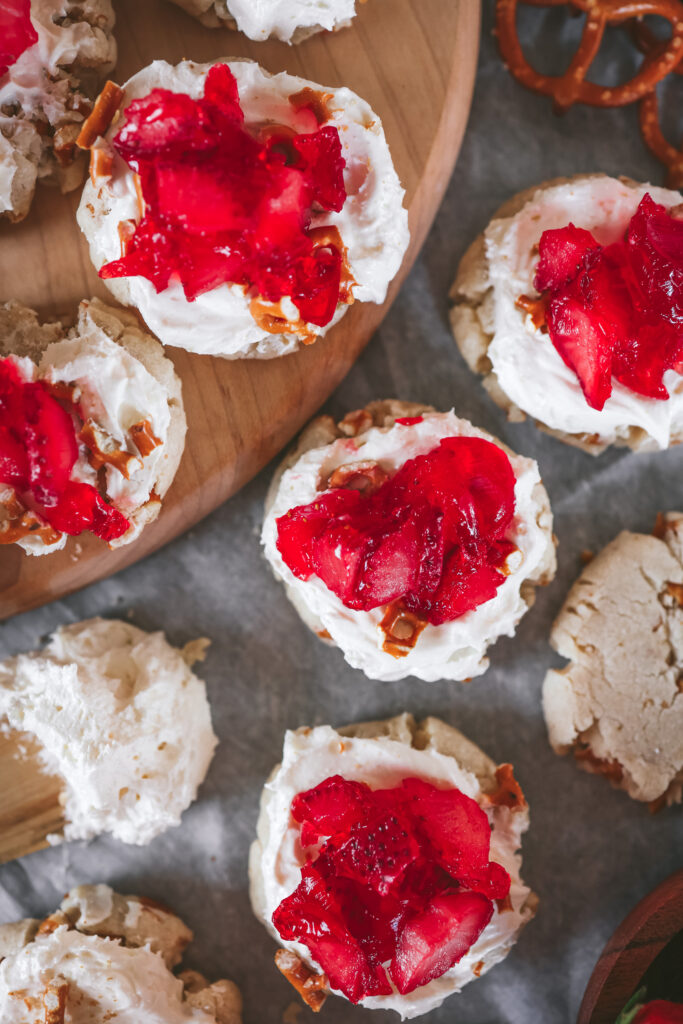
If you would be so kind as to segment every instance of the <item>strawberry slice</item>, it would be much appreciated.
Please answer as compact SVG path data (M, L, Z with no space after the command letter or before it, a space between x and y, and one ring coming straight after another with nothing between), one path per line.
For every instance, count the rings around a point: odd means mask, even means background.
M37 502L44 506L53 506L58 502L78 456L78 446L73 423L68 413L48 392L41 382L23 384L24 422L22 432L22 440L26 450L29 470L29 485Z
M309 828L308 836L314 836L313 841L323 836L332 836L340 832L346 832L354 825L363 820L371 804L371 791L367 785L335 775L326 779L317 786L296 796L292 802L292 815L297 822L307 824Z
M494 908L490 900L478 893L463 893L457 892L434 897L423 912L416 915L407 922L399 936L395 955L389 968L389 974L401 994L405 995L441 976L455 965L468 951L477 940L491 919Z
M612 358L612 348L597 315L588 309L577 299L569 296L559 296L552 299L547 308L547 322L553 343L567 366L576 374L587 402L592 408L601 411L611 394Z
M408 799L412 814L433 850L437 862L456 880L474 875L486 870L489 864L490 824L486 814L475 801L456 789L441 790L417 778L403 779L402 788Z
M410 832L410 823L397 814L393 813L378 819L373 818L366 824L358 824L346 838L332 841L325 845L325 853L315 862L324 875L323 864L329 864L335 875L360 882L382 896L393 893L407 870L420 856L420 847Z
M683 1004L670 1002L666 1000L655 1000L647 1003L640 1008L633 1020L632 1024L683 1024Z
M27 49L38 41L38 34L32 23L30 15L30 0L0 0L0 77L4 75L8 70Z
M601 247L589 231L576 227L571 223L564 228L544 231L539 242L539 261L537 266L534 286L539 293L547 290L555 291L575 278L584 265L586 256L591 252L599 251Z
M294 574L303 579L308 579L314 570L311 555L311 546L314 541L324 530L332 518L339 516L343 516L357 507L360 501L360 493L354 490L336 489L320 495L315 501L308 505L295 507L277 519L277 547L284 560Z
M76 481L69 481L60 494L58 503L52 506L40 506L39 514L52 526L61 532L71 535L78 535L86 530L91 532L103 540L108 542L122 536L131 525L119 510L106 503L92 486Z
M26 490L28 486L29 467L25 449L21 442L15 437L11 429L0 424L0 484L8 484L18 490Z

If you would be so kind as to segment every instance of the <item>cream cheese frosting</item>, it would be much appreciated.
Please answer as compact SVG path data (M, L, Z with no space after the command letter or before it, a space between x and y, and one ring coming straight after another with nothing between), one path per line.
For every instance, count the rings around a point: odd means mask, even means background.
M621 238L645 193L668 209L681 203L681 193L646 184L597 175L539 189L515 216L493 220L485 232L485 246L491 294L480 313L484 329L494 337L486 352L500 387L516 407L552 429L568 434L595 435L601 445L615 443L639 429L649 438L649 448L664 449L683 431L683 376L670 369L663 378L670 397L668 401L648 399L613 381L613 392L600 412L588 406L575 373L565 364L546 333L534 327L530 317L514 305L520 294L535 295L533 283L538 256L537 244L543 231L564 227L570 222L591 232L602 245Z
M480 802L483 793L476 775L460 766L456 759L431 749L419 750L387 737L363 738L345 736L328 726L286 732L282 762L266 784L262 800L258 840L253 844L250 862L252 904L256 914L280 945L293 951L313 969L321 971L303 943L283 941L272 924L272 916L279 903L296 889L306 857L299 841L299 827L289 812L293 797L338 773L346 779L365 782L373 788L391 788L407 777L417 777L438 785L449 785ZM484 806L492 826L490 859L500 862L511 876L511 909L502 911L495 906L491 921L465 956L443 976L403 997L396 991L388 996L367 997L360 1002L367 1008L396 1010L403 1018L413 1018L436 1008L445 999L504 958L530 914L523 909L531 891L520 878L521 857L517 853L529 819L502 806Z
M38 35L38 41L24 51L0 79L0 111L18 109L18 117L0 116L0 213L16 211L17 204L24 205L18 194L32 193L36 180L53 173L49 151L30 122L46 119L53 128L82 119L80 113L75 116L70 102L75 88L79 87L78 70L86 69L91 78L114 66L117 48L111 33L114 17L110 0L88 0L77 5L71 0L31 0L31 21ZM79 180L75 176L67 187L75 187Z
M42 652L19 655L0 664L0 715L11 729L32 734L41 746L41 757L45 770L64 779L65 840L87 839L106 831L125 843L144 844L169 827L179 824L181 813L192 803L209 767L216 744L204 683L192 672L181 651L172 647L161 632L148 634L128 623L96 618L58 629Z
M315 32L322 30L332 31L347 26L355 14L355 0L175 0L173 1L197 16L206 24L214 25L234 22L234 26L255 41L276 38L288 43L295 43Z
M325 90L331 93L329 125L338 127L346 166L344 176L348 199L339 213L326 211L314 212L311 227L336 225L347 250L350 269L357 284L353 291L356 301L381 303L399 268L409 240L407 213L403 206L404 192L394 169L380 120L366 102L347 88ZM297 350L299 343L296 334L270 334L257 325L249 310L250 300L240 285L223 284L188 302L177 279L159 294L145 277L130 277L105 282L121 303L137 306L151 330L166 344L196 352L233 358L247 356L270 358ZM112 178L101 184L86 183L77 218L89 243L92 261L97 268L121 256L119 222L140 219L134 173L119 155L115 156ZM273 122L301 131L314 131L318 123L309 111L295 111L287 97L307 87L318 89L315 83L285 73L270 75L253 61L227 61L236 79L247 126ZM185 93L196 99L203 94L205 78L212 65L184 61L176 66L157 60L127 82L122 107L158 88ZM348 307L339 303L332 323L336 323ZM313 333L324 335L331 325L324 328L308 325ZM121 118L106 136L109 140L124 122Z
M52 1020L46 1013L50 990L57 992L60 986L68 985L66 1021L70 1024L201 1024L215 1024L215 1017L183 1000L183 982L170 972L159 955L146 948L127 948L115 940L80 933L63 925L50 934L39 935L21 950L0 962L0 1018L4 1024L25 1024L29 1020Z
M287 566L277 548L277 518L298 505L308 504L320 493L321 485L339 465L367 459L378 462L385 471L393 474L404 462L435 449L444 437L473 436L496 442L494 438L451 413L425 413L420 423L407 425L398 423L388 428L372 428L358 438L346 438L306 452L283 474L263 525L262 538L266 557L277 576L284 581L289 596L308 625L317 630L325 630L341 649L347 661L373 679L392 681L412 675L429 682L444 679L464 680L480 674L488 668L487 647L501 635L512 635L528 604L521 593L524 581L536 578L552 556L552 519L535 461L507 452L515 478L515 514L508 538L520 549L509 562L511 570L493 598L459 618L436 626L427 624L413 649L399 660L381 649L385 638L379 627L385 608L362 611L350 609L314 574L307 580L298 579Z

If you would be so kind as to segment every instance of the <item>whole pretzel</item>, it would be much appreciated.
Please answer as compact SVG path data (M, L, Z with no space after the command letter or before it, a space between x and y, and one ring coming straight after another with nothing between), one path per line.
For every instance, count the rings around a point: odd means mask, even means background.
M679 0L571 0L571 4L565 0L496 0L496 33L501 54L510 71L519 82L531 90L553 97L555 111L564 112L576 102L603 107L622 106L639 99L648 92L677 65L683 54L683 2ZM559 76L541 74L529 64L523 53L516 30L516 15L519 2L528 6L545 7L570 6L586 15L581 41L566 72ZM630 19L653 14L663 17L671 24L672 36L661 48L646 55L640 69L630 80L617 86L603 86L586 81L586 76L599 50L606 26L620 24Z
M683 189L683 147L678 149L666 139L663 133L659 116L659 103L655 90L641 100L639 115L641 134L646 144L655 157L668 169L666 183L668 187ZM661 50L662 44L646 25L640 21L635 21L631 27L636 44L647 55ZM683 58L673 70L679 75L683 75Z

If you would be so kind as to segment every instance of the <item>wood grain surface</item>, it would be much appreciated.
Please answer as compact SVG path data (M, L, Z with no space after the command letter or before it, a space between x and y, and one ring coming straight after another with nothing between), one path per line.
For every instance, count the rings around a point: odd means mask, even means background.
M605 947L590 978L579 1012L577 1024L613 1024L630 997L637 989L643 976L658 955L683 927L683 868L663 882L639 903L619 926Z
M115 75L121 82L154 58L208 60L229 56L251 56L272 72L286 70L326 85L351 87L367 100L382 118L396 167L407 192L412 243L384 306L357 303L325 339L295 355L269 361L246 360L229 362L169 349L182 381L189 428L184 459L158 519L137 542L112 552L90 535L71 539L62 552L40 558L28 557L17 547L0 548L0 620L51 600L108 575L144 557L190 527L236 491L279 451L337 386L382 319L423 242L452 172L469 112L477 58L480 0L374 0L362 5L351 29L316 36L295 48L277 42L253 43L235 32L207 29L164 0L116 0L119 60ZM74 216L79 194L63 197L48 188L40 189L29 217L21 225L0 227L0 299L17 299L47 314L73 318L80 298L108 294L92 268Z
M61 781L43 773L38 764L37 755L38 747L30 737L16 733L8 735L0 734L0 827L0 862L7 861L45 846L47 835L61 832L64 822L60 801Z

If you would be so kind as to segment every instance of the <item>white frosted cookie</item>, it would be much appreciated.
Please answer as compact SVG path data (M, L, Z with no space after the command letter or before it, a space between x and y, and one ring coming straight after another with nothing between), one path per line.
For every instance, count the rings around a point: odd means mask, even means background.
M0 926L0 1017L4 1024L25 1024L29 1019L54 1024L175 1024L241 1024L242 999L235 984L224 979L210 984L200 972L188 970L176 975L171 972L194 935L167 907L142 897L120 895L104 884L79 886L68 893L58 910L43 921L30 919Z
M556 572L551 508L535 462L513 453L491 436L451 413L441 413L425 406L391 400L371 403L367 408L350 414L337 425L330 417L319 417L309 425L275 477L267 497L262 539L266 556L276 576L283 581L288 596L306 624L323 639L340 647L347 661L371 678L390 681L412 675L429 682L441 679L466 680L487 670L486 650L500 635L513 635L516 624L534 600L535 587L549 582ZM452 438L480 439L495 447L496 465L508 473L514 508L504 534L512 552L500 570L505 577L494 576L496 590L462 613L441 615L437 624L417 611L418 621L409 615L388 620L397 601L383 601L369 609L350 605L313 570L307 577L295 572L283 556L280 534L293 509L314 502L332 488L361 489L379 474L378 481L391 480L406 462L433 453ZM441 586L447 578L446 563L451 549L444 548L446 561L437 563Z
M149 634L126 622L95 618L58 629L42 651L17 656L0 663L0 726L32 735L40 746L39 757L46 771L63 779L64 839L88 839L106 831L121 841L141 845L180 822L181 813L196 799L198 788L206 775L216 745L204 683L189 668L207 643L195 642L181 651L171 646L161 632Z
M45 417L58 415L58 425L46 420L45 435L54 437L58 426L73 450L64 468L75 457L68 479L77 486L85 485L98 493L79 494L73 499L78 509L92 500L101 502L101 509L113 522L102 527L70 513L71 501L62 482L59 501L54 496L43 500L35 482L0 476L0 545L16 543L31 555L48 554L65 546L68 534L91 529L114 547L136 540L143 528L156 518L179 465L185 443L186 423L179 378L159 343L140 327L138 319L128 311L113 308L96 299L81 302L76 325L69 330L56 322L41 323L35 312L15 302L0 304L0 372L13 373L13 391L27 420L20 430L17 415L8 418L17 443L34 458L25 429L32 415L22 395L24 386L39 383L49 389L49 404L59 403L64 411L44 409ZM51 457L60 462L64 451L56 446Z
M635 799L660 804L680 803L683 786L683 694L679 683L683 669L683 514L669 513L659 519L654 535L623 532L588 563L571 589L551 632L551 644L570 663L562 670L548 670L543 686L543 706L551 744L559 755L572 751L581 767L604 776Z
M0 65L0 215L17 222L27 215L38 180L58 185L64 193L75 189L82 181L85 164L75 145L80 127L91 108L99 84L116 61L116 47L112 33L115 18L110 0L30 0L30 25L26 26L34 41L14 59L3 73ZM13 14L3 13L0 26L8 19L28 19L29 0L14 0L9 5Z
M270 38L275 38L294 45L321 31L334 31L349 25L356 12L356 0L171 0L209 27L222 27L239 30L253 40L260 41Z
M578 378L554 346L545 324L536 325L534 314L518 304L519 298L537 299L534 280L539 261L539 242L544 231L562 228L570 224L590 232L602 246L621 239L645 194L669 211L681 205L681 193L627 179L595 174L555 179L517 194L500 208L483 233L472 243L461 261L451 293L451 324L458 347L470 368L483 376L483 384L496 403L506 410L511 421L530 417L545 431L594 455L611 445L627 446L636 451L664 449L683 440L683 376L670 368L663 376L669 399L648 398L613 378L611 393L600 410L588 404Z
M276 956L277 965L312 1007L317 1010L328 991L344 995L366 1008L395 1010L404 1018L412 1018L430 1011L506 957L523 927L534 915L538 899L520 877L521 857L518 851L529 823L528 807L509 765L498 766L460 732L435 717L418 723L405 713L387 721L363 723L336 730L327 725L286 732L282 763L275 767L263 790L257 833L250 854L250 889L253 911L283 947ZM482 827L489 856L503 880L504 897L493 898L487 923L452 965L441 959L430 980L414 987L403 983L415 951L416 923L431 898L423 889L424 876L418 873L408 886L405 864L395 872L403 890L417 893L407 919L406 934L398 938L402 971L393 963L390 990L378 996L353 992L354 974L341 975L345 991L334 987L304 940L286 940L277 930L283 919L276 912L299 886L304 868L320 854L319 870L329 879L328 860L335 878L352 878L354 873L327 858L331 847L345 843L342 833L325 842L321 849L304 845L304 834L292 812L294 798L330 780L337 794L319 831L326 835L340 810L350 782L351 792L360 783L399 796L405 779L417 779L440 790L460 790L459 806L469 807L464 819L455 814L465 844L468 828ZM383 820L366 811L370 835L366 837L360 825L350 834L361 859L361 876L375 880L380 872L387 876L378 891L392 893L394 860L383 861L385 846L391 842ZM349 936L337 947L332 945L328 970L348 956L361 976L368 970ZM422 840L397 802L388 813L395 815L407 846ZM457 926L453 918L447 927L438 927L441 948L452 951ZM339 891L335 885L322 900L323 906L334 910ZM361 905L369 895L362 886L349 900ZM428 796L420 806L428 822L432 820ZM327 934L322 921L311 932L312 936ZM380 973L386 989L384 970L391 958L388 952ZM428 960L432 954L423 948L417 960ZM426 946L433 930L421 929ZM339 935L332 924L330 940ZM421 855L430 858L429 843ZM303 803L315 808L307 796ZM361 912L355 920L362 926Z
M396 174L380 120L365 101L346 88L329 89L287 73L271 75L254 62L239 59L211 64L153 62L125 83L118 114L93 145L93 158L103 155L106 171L86 183L78 213L79 224L89 244L92 261L119 302L136 307L163 344L227 358L274 358L315 341L343 316L352 301L383 303L389 284L399 270L409 239L407 212L403 206L404 191ZM200 140L213 153L196 166L191 155L161 157L159 143L153 157L145 158L164 185L150 207L142 189L144 214L141 218L140 177L120 151L119 132L127 145L136 145L143 129L125 115L133 100L143 101L155 88L182 95L179 104L205 104L208 78L224 71L234 78L244 128L238 129L239 144L253 156L253 146L268 146L268 138L282 135L285 149L291 138L325 136L325 151L346 194L341 205L317 192L312 200L298 176L306 158L290 155L293 179L278 196L263 199L276 213L302 201L297 217L304 233L291 242L292 223L261 217L257 187L268 191L274 172L250 172L243 181L235 167L225 170L238 143L224 151L221 139L211 128ZM225 252L241 251L236 222L268 236L266 245L274 245L272 267L284 261L294 277L320 252L341 261L341 275L330 304L316 312L303 302L309 286L278 282L282 297L275 299L269 283L254 283L253 263L228 270L222 262ZM150 254L159 250L159 235L146 242L145 228L156 216L168 234L169 263L180 270L159 276ZM218 121L229 105L235 114L234 100L221 98L210 117ZM167 123L184 138L185 127L169 115ZM144 265L121 262L144 252ZM194 111L187 121L205 124L208 119ZM339 150L343 169L330 154L333 143ZM313 245L314 257L293 254ZM211 183L197 184L211 166Z

